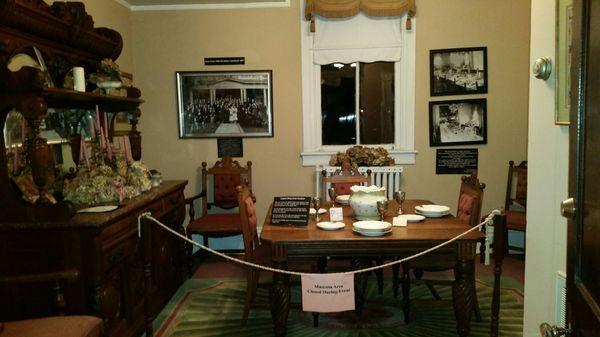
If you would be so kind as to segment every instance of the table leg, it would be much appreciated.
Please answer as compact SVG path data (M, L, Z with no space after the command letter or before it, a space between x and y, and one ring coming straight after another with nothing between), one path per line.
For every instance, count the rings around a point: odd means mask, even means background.
M455 279L452 290L454 311L457 323L457 332L460 337L467 337L470 332L470 324L473 307L475 300L474 295L475 293L473 281L473 261L460 259L457 263L454 269Z
M405 319L404 318L405 323L409 323L410 319L410 305L411 307L410 298L410 286L411 288L410 279L410 266L408 262L404 262L406 263L402 263L402 270L403 274L401 282L402 290L402 306Z
M273 280L270 292L270 306L271 314L274 325L274 334L278 337L286 335L286 325L290 307L290 295L289 274L273 273ZM274 262L274 268L287 270L287 265L285 261L279 262Z
M354 275L355 295L355 301L356 307L355 311L357 315L360 315L365 302L365 293L367 284L368 274L370 273L358 273ZM367 268L371 266L371 260L367 258L353 258L351 264L352 270Z

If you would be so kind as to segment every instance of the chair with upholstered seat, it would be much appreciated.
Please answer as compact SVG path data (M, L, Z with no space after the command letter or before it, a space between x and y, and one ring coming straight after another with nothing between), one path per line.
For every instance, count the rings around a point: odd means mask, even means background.
M225 156L221 160L217 161L213 167L207 169L207 163L203 161L201 176L202 190L198 195L185 199L189 209L189 215L190 221L187 227L187 234L190 239L193 234L199 234L203 236L203 242L205 246L209 246L209 238L214 237L228 237L242 234L242 230L240 220L239 213L232 210L238 206L236 187L242 183L247 185L251 190L251 174L252 162L248 161L247 166L243 167L237 161L233 161L231 157ZM202 215L196 219L194 203L197 199L201 200ZM212 207L217 208L216 212L208 212ZM212 177L212 185L209 186L209 176ZM191 247L188 248L189 254L191 254Z
M522 161L519 165L515 166L513 161L509 161L509 166L507 184L507 189L505 201L506 226L507 230L523 232L524 236L526 232L526 217L527 195L527 161ZM512 249L518 251L525 251L525 247L522 248L509 245L508 240L506 240L506 245L505 249Z
M63 316L66 305L65 296L63 290L63 282L76 281L79 277L79 272L75 270L66 270L66 271L42 273L36 274L12 276L0 278L0 286L7 287L31 283L39 283L54 282L54 297L55 305L60 316L56 316L5 322L0 322L0 337L52 337L56 336L67 337L98 337L103 336L103 322L100 318L91 316Z
M433 285L451 285L454 280L440 280L422 279L423 272L440 272L454 269L455 261L441 259L433 253L403 264L403 276L401 281L403 293L403 299L405 308L405 318L408 322L409 316L409 303L410 283L409 270L412 269L414 274L417 279L416 283L424 283L436 299L441 299ZM475 226L479 224L481 213L481 209L485 187L485 183L480 183L477 177L477 172L473 172L471 175L461 177L461 183L456 217L463 223L468 225ZM481 316L478 304L476 293L474 295L474 310L477 321L481 321ZM398 282L398 270L394 269L395 286ZM397 289L394 289L394 294L397 298ZM473 284L475 280L473 277Z
M272 266L271 251L271 246L260 243L257 227L258 222L253 197L250 190L245 184L236 187L239 207L239 215L243 234L244 252L244 260L259 265L268 266ZM255 299L260 277L260 270L246 265L246 294L242 318L242 325L247 323L250 307L268 309L269 303L254 303ZM291 260L290 269L311 272L315 271L310 262L305 261ZM259 286L269 287L271 283L264 283ZM293 303L295 307L299 307L297 303ZM315 317L315 325L317 322Z
M361 173L348 162L344 162L338 170L328 176L327 170L322 170L321 175L321 195L324 200L326 200L328 196L328 186L334 187L337 195L348 195L351 193L350 188L355 185L369 185L371 182L371 170L367 170L366 174Z

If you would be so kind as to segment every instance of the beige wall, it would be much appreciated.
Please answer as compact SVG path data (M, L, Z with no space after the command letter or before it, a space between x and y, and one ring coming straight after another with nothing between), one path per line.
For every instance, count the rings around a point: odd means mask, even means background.
M449 0L445 1L418 1L417 14L416 97L415 138L416 148L419 152L416 165L405 167L403 185L409 197L427 198L456 208L460 181L460 175L435 175L435 148L429 147L428 106L430 101L464 98L487 98L488 120L488 145L474 146L479 149L479 179L486 184L483 210L486 212L503 205L506 188L508 160L519 162L526 159L527 141L530 1L515 0L507 1L494 1ZM488 94L481 95L429 97L429 50L434 49L466 47L471 46L488 46Z
M186 192L189 196L199 190L197 168L202 161L214 162L216 158L216 139L178 139L174 72L180 70L192 71L258 69L273 69L275 138L244 139L244 160L254 161L253 180L261 219L273 196L285 194L313 195L314 168L301 167L300 153L302 145L300 40L299 33L300 0L292 0L292 8L149 12L132 12L132 25L135 80L145 99L141 124L143 135L143 159L150 167L161 170L167 179L187 179L191 182ZM528 71L530 2L521 0L499 1L446 0L418 2L417 27L416 139L417 165L405 167L403 186L410 198L426 198L455 207L458 198L459 176L435 176L435 149L429 147L428 132L428 102L432 100L429 96L429 49L476 46L488 46L489 94L468 97L486 97L488 101L488 145L479 146L480 177L487 185L484 211L503 205L508 160L520 161L526 158L528 94ZM203 58L215 56L246 56L245 66L203 67ZM454 99L460 96L438 98Z

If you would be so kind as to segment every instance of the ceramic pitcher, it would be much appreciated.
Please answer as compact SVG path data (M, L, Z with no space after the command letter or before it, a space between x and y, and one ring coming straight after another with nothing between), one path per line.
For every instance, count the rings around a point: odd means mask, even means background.
M360 186L356 185L351 187L351 193L349 203L355 214L357 220L379 220L379 214L377 208L377 201L381 201L386 200L386 191L385 187L379 187L374 185L370 186Z

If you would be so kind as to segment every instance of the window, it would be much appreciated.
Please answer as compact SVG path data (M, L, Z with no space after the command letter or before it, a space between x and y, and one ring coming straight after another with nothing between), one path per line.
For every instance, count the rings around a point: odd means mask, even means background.
M321 66L321 103L322 145L394 144L394 62L378 62L370 63L356 62L349 64L335 63Z
M411 164L415 163L414 136L415 46L416 19L412 19L412 30L396 29L397 32L378 34L377 30L386 28L382 26L381 20L372 20L361 14L355 17L359 22L344 22L336 32L335 25L347 20L332 20L329 26L323 28L325 37L316 36L322 27L316 26L316 33L311 33L308 22L301 20L302 48L303 132L303 166L327 165L330 155L354 145L382 146L386 148L399 164ZM363 49L349 46L361 34L366 37L367 44L374 44L369 37L376 35L398 38L398 44L390 47L378 45L370 45ZM354 27L360 27L360 34L348 33L350 23ZM397 27L404 27L406 15L394 23ZM376 27L366 27L369 20L376 22ZM332 40L340 46L330 46ZM391 52L394 61L387 60Z

